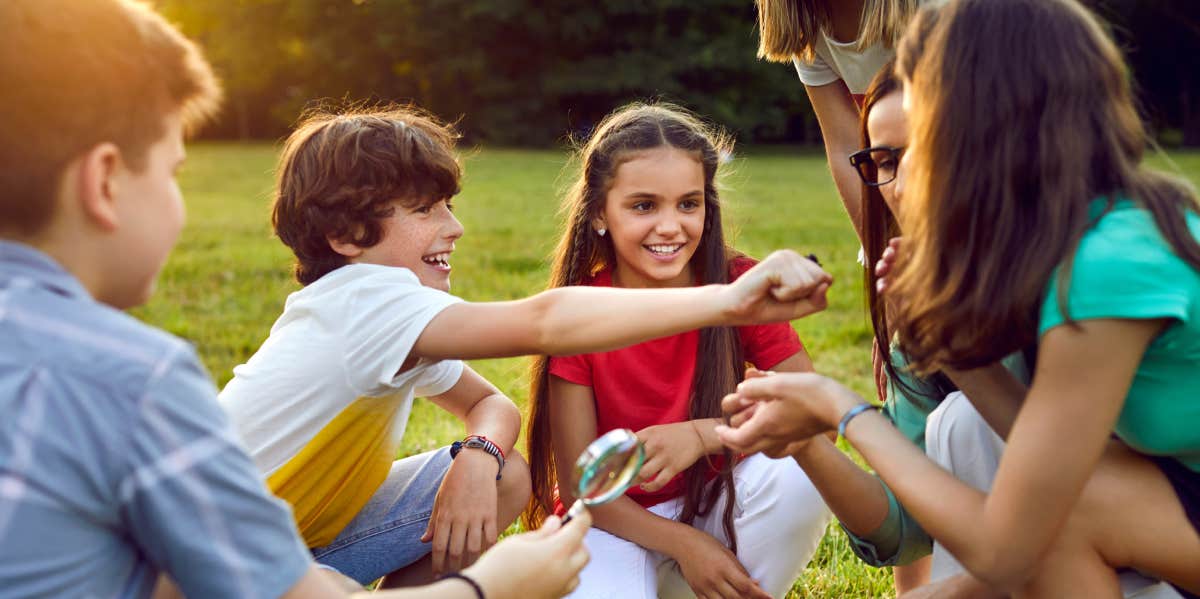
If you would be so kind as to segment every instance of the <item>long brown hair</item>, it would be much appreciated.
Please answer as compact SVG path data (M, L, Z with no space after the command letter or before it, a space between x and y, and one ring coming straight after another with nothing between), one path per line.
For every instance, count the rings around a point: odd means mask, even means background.
M877 277L874 269L890 239L901 235L901 230L895 215L885 201L878 187L869 186L864 183L862 187L862 237L865 261L864 278L869 314L873 328L877 364L881 364L888 380L908 395L919 395L936 402L958 388L940 371L922 380L900 376L889 349L894 334L888 322L888 304L876 290ZM860 122L861 148L874 146L868 131L868 119L874 106L889 95L901 92L901 81L894 71L894 61L889 61L875 76L865 93ZM880 387L881 400L887 399Z
M932 26L912 28L898 47L898 72L909 86L911 139L906 157L905 209L901 215L908 243L892 290L903 299L890 319L917 371L979 367L1035 342L1039 307L1050 280L1060 263L1058 302L1066 314L1065 298L1074 251L1090 223L1088 208L1094 199L1128 196L1150 211L1165 238L1179 255L1200 270L1200 244L1188 233L1184 212L1198 209L1194 195L1184 184L1140 166L1147 139L1133 102L1129 74L1120 53L1096 19L1074 0L952 0L940 9L924 8L939 11Z
M758 57L777 62L787 62L796 57L807 61L814 57L815 44L822 32L831 30L832 16L831 2L840 0L756 0L760 38ZM905 25L916 11L917 0L865 0L858 36L858 51L877 44L892 48L903 32Z
M629 104L606 117L578 152L580 174L563 199L565 230L555 250L549 288L583 284L593 275L616 264L611 238L596 235L591 222L603 211L608 191L619 166L642 151L669 146L693 154L703 167L705 216L704 232L689 265L698 284L726 283L729 279L728 264L732 251L725 244L716 176L722 153L730 150L729 138L678 106L660 104ZM549 415L549 358L541 355L532 364L530 408L526 437L533 487L532 499L522 521L527 528L536 528L552 509L556 480L552 430ZM728 326L701 329L688 418L713 418L721 415L720 399L741 381L744 362L736 331ZM732 454L725 449L725 467L708 494L704 494L709 466L703 459L684 472L685 502L680 522L688 523L709 512L723 489L733 496ZM733 501L729 501L723 515L724 529L735 552L736 540L732 524Z

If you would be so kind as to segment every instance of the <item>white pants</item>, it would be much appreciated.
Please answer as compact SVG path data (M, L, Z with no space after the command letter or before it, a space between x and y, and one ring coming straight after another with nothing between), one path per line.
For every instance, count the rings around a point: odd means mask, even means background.
M776 597L783 597L812 557L832 516L811 481L792 459L773 460L757 453L734 467L735 497L733 523L737 538L739 560L765 591ZM673 559L593 527L583 540L592 558L580 575L580 584L570 597L585 599L639 599L687 597L694 596ZM721 522L728 495L721 495L708 515L694 519L693 526L708 533L724 544L729 545ZM649 508L651 512L666 518L677 519L683 507L683 498L677 498Z
M981 491L989 491L997 471L1005 443L989 426L966 397L960 391L949 395L929 416L926 423L926 452L929 457L960 480ZM1134 572L1125 572L1120 575L1122 589L1126 598L1151 599L1175 599L1181 596L1169 585L1141 576ZM963 572L964 568L940 543L934 542L930 581L934 582Z

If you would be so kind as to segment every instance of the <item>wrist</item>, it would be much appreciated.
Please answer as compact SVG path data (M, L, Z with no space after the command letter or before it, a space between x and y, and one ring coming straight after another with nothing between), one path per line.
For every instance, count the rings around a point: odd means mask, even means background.
M736 295L733 291L732 284L710 284L698 288L704 296L699 301L703 302L706 307L710 307L716 310L716 314L705 314L703 326L716 324L723 325L737 324L738 313L737 309L738 305Z
M439 578L439 582L444 588L438 593L438 597L458 597L474 599L487 599L482 585L475 576L467 571L445 574Z
M714 419L695 419L682 423L696 439L696 461L704 457L704 456L720 452L722 447L715 435L711 434L716 422ZM711 444L711 440L716 440L716 445Z
M505 462L505 453L500 447L485 436L471 434L462 440L451 443L450 452L452 460L457 459L466 450L476 450L467 453L470 455L482 453L491 457L497 464L498 468L494 479L500 481Z
M827 407L822 419L827 426L829 431L836 432L844 417L849 411L866 402L855 394L849 393L834 393L827 403Z
M687 524L671 521L671 525L664 535L655 535L661 542L661 547L646 547L669 557L677 562L686 557L686 551L698 543L697 534L708 534Z

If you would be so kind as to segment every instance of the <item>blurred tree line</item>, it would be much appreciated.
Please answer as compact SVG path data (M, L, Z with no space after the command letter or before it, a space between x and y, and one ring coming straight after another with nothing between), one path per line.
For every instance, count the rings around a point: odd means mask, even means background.
M410 101L458 123L470 141L542 146L588 130L609 110L631 100L661 98L683 104L736 133L741 141L816 143L820 134L803 89L791 66L757 61L756 13L753 0L156 0L158 7L202 44L224 80L228 101L220 121L205 134L225 138L276 138L284 134L303 109L320 99ZM1111 23L1134 68L1147 117L1168 143L1200 144L1200 0L1090 0L1090 4Z

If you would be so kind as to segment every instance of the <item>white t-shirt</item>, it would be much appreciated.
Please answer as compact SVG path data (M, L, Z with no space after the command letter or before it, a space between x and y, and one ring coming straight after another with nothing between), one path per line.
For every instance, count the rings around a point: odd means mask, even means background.
M218 397L272 491L292 503L298 523L310 547L336 534L382 483L399 447L415 396L443 394L457 383L465 367L459 360L421 361L399 373L419 335L438 313L461 299L420 284L418 277L408 269L358 263L341 267L288 297L284 310L264 343L248 362L234 368L234 376Z
M840 42L831 38L823 32L816 41L814 49L816 55L811 63L807 63L797 58L792 58L801 82L811 87L826 85L842 79L852 95L864 95L876 73L894 56L894 50L879 44L872 45L861 52L857 50L858 41Z

